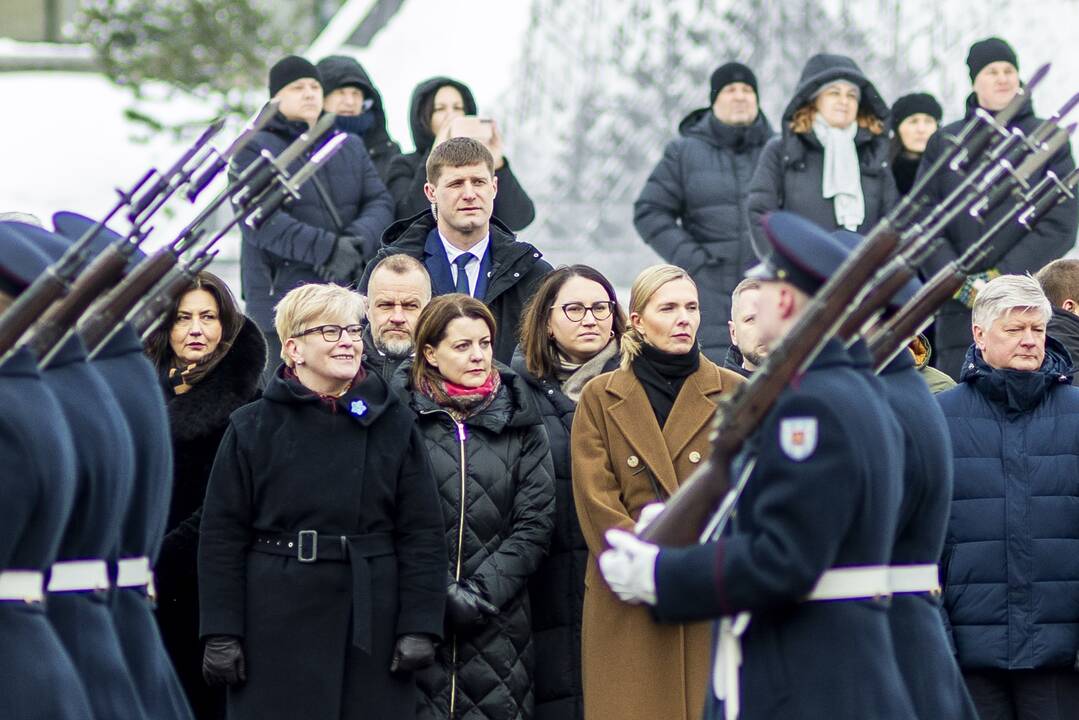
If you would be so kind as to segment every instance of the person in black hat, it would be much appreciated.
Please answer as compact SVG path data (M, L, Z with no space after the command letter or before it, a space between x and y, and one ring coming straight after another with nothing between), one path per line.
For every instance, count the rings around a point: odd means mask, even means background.
M25 347L0 362L0 403L5 409L0 419L0 461L4 469L0 479L0 620L0 717L33 720L87 720L94 717L86 685L44 611L44 577L55 558L77 495L76 458L72 435L57 399L43 381L30 350ZM22 237L12 223L0 222L0 314L49 265L49 258Z
M888 569L902 496L902 436L890 408L856 367L838 339L829 340L797 381L785 389L730 469L733 479L754 462L731 525L718 540L685 548L660 548L619 529L606 534L612 549L600 557L600 567L610 587L625 601L650 604L659 620L672 623L719 617L714 670L704 717L708 720L784 718L884 719L916 717L898 670L886 610L890 589ZM847 251L823 229L787 212L768 215L763 227L771 253L748 274L761 283L758 321L773 350L795 325L832 266L829 257L844 257Z
M764 145L775 134L759 107L756 76L746 65L730 61L716 69L711 77L709 106L692 111L679 124L679 137L670 142L634 204L634 224L640 236L667 262L686 269L696 281L701 294L700 342L706 355L715 362L723 363L730 341L726 325L731 309L731 294L746 269L756 261L750 242L746 205L749 183Z
M943 115L943 110L935 98L929 93L912 93L899 98L892 107L889 125L892 134L890 146L890 160L899 195L904 197L913 186L921 158L930 137L936 132Z
M265 334L270 358L278 357L277 336L273 328L273 307L292 287L313 282L336 282L348 285L359 278L368 260L378 251L381 234L393 219L393 202L358 134L352 136L301 190L301 197L277 212L256 231L242 225L241 268L242 293L247 313ZM277 62L269 72L269 95L280 102L278 114L237 156L229 172L233 181L264 149L276 156L317 121L323 110L323 92L319 71L313 64L297 56L288 56ZM277 363L268 363L264 379L269 380ZM297 161L291 171L299 168L303 161Z
M1049 262L1062 256L1074 245L1079 217L1079 201L1071 198L1051 209L1020 243L1015 240L1027 230L1014 223L999 236L996 245L1012 249L989 256L976 273L970 276L954 300L948 301L939 312L935 325L936 366L957 380L970 342L971 322L970 309L980 288L989 280L1001 274L1031 274ZM945 127L931 138L922 159L920 172L925 172L942 153L944 138L956 135L979 108L993 113L1002 109L1014 98L1020 87L1018 60L1014 51L1003 39L989 38L973 44L966 59L974 91L967 97L965 118ZM963 213L947 226L941 247L921 268L927 278L959 256L1008 210L1002 207L982 221ZM951 172L940 172L927 185L925 198L929 206L941 202L963 181L962 175ZM1075 166L1069 143L1030 181L1036 184L1045 172L1051 171L1059 177L1065 177ZM1042 123L1028 97L1007 126L1028 134ZM971 158L970 167L976 166L983 158Z
M388 176L389 166L393 159L401 154L400 146L388 134L384 109L381 95L360 63L351 57L340 55L325 57L317 63L316 67L322 80L324 96L323 106L325 111L336 113L336 128L355 134L363 140L373 164L384 182Z
M841 228L866 233L899 202L888 160L888 142L884 127L890 110L874 86L851 58L842 55L820 54L811 57L803 70L797 90L783 113L783 135L772 139L763 152L750 187L748 203L750 227L756 252L761 258L771 252L760 223L765 214L781 209L794 212L829 230Z

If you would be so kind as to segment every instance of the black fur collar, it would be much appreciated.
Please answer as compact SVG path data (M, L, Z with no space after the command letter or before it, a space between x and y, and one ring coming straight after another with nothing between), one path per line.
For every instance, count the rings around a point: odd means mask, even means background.
M238 408L257 399L261 393L259 385L267 354L266 342L261 332L249 318L245 318L244 323L230 350L215 368L201 381L185 394L167 397L168 411L173 438L178 441L188 441L222 430L227 423L229 415Z

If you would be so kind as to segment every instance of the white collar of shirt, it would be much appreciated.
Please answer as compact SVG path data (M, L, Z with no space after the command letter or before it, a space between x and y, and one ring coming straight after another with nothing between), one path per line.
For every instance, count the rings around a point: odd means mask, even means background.
M455 284L457 277L457 267L454 263L456 258L466 252L471 253L474 257L465 265L465 271L469 282L470 294L475 293L481 260L487 251L490 241L489 233L479 242L468 250L462 250L454 246L439 231L439 237L444 249Z

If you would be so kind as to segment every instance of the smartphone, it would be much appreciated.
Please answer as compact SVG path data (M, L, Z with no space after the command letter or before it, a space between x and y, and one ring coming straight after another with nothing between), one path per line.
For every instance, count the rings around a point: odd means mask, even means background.
M450 134L451 137L469 137L488 145L493 135L492 119L488 118L482 118L475 116L462 116L453 119Z

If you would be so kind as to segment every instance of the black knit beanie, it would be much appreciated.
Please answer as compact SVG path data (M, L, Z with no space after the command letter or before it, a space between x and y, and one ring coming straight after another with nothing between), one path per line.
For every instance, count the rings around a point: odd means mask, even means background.
M899 98L892 107L889 119L891 128L896 129L907 117L921 113L932 116L939 124L943 116L943 110L939 103L930 93L912 93Z
M711 76L710 85L711 90L710 103L714 103L717 96L726 85L736 82L740 82L750 85L756 94L758 90L757 79L752 71L746 65L736 62L729 62L716 69Z
M313 78L321 83L321 79L317 69L311 62L299 56L291 55L278 61L271 69L269 75L269 93L271 98L277 94L282 88L295 81L304 78Z
M1000 61L1008 62L1017 69L1019 67L1017 57L1012 47L1005 41L996 37L991 37L974 43L971 47L966 60L972 81L988 64Z

